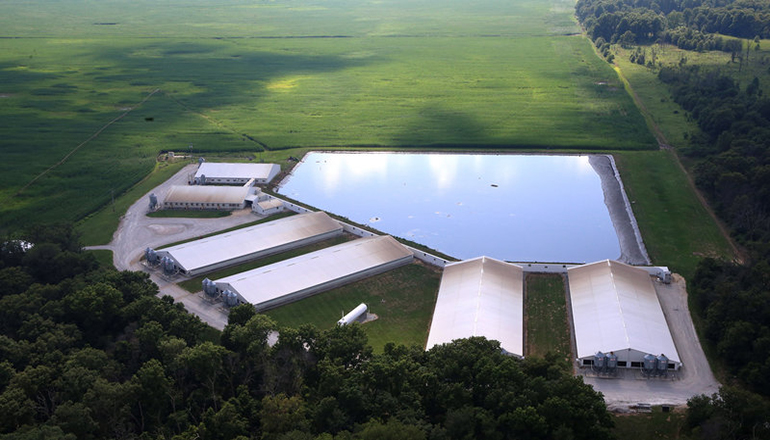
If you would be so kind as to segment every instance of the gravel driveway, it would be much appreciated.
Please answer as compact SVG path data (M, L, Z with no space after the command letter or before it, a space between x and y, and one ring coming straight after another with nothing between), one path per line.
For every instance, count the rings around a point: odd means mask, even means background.
M646 378L637 370L621 370L617 377L611 378L595 376L587 369L579 369L577 373L584 376L584 381L603 393L608 406L613 410L628 410L628 407L640 403L656 405L666 404L674 406L685 405L688 399L699 394L712 394L718 391L719 384L713 375L698 338L689 313L685 280L674 273L672 284L655 283L656 290L678 352L683 365L680 371L665 378Z
M178 218L154 218L146 216L149 206L149 194L154 193L161 202L172 185L187 185L187 177L197 169L196 163L185 167L169 179L146 194L131 206L122 218L112 240L108 245L87 247L86 249L107 249L113 251L113 263L118 270L144 271L150 273L151 278L159 287L162 295L170 295L178 302L182 302L188 311L195 314L212 326L221 330L227 324L227 313L222 309L220 304L212 304L200 295L192 294L164 278L157 272L148 270L140 261L147 247L155 248L167 244L208 234L263 218L254 213L249 209L240 210L227 217L210 219Z

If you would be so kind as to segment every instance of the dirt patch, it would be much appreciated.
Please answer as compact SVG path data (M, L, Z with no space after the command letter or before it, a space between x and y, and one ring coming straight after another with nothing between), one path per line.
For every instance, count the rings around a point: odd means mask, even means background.
M367 314L364 320L361 321L362 324L366 324L366 323L374 321L380 318L377 316L379 315L371 313L367 313Z

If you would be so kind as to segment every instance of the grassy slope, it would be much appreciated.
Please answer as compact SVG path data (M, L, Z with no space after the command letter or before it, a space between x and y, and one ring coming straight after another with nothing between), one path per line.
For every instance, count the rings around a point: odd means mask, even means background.
M0 115L6 123L0 127L0 222L7 230L32 220L78 220L107 203L113 193L120 195L149 173L160 150L185 151L193 143L195 152L240 151L259 152L262 143L276 149L290 146L399 145L532 146L542 148L645 148L653 145L642 120L606 64L594 56L572 20L572 3L567 0L547 3L530 0L506 3L490 0L472 4L456 1L353 2L344 0L254 4L236 1L222 7L182 0L159 4L145 0L132 2L65 0L53 3L36 0L8 4L0 18L1 35L0 54ZM111 121L139 103L155 89L161 90L79 149L63 163L17 195L18 191ZM345 35L351 38L276 38L272 37Z
M557 353L569 362L571 357L570 342L570 331L567 318L565 286L563 276L558 274L527 274L525 282L526 288L526 300L525 304L526 316L526 356L545 356L548 352Z
M687 178L677 164L672 151L658 151L654 152L631 152L615 155L623 180L630 201L648 252L654 264L668 266L688 279L692 275L699 260L705 256L719 257L729 259L734 258L730 245L690 188Z
M282 326L295 327L304 324L312 324L321 329L331 328L341 316L342 311L347 313L361 303L366 303L378 319L364 324L363 328L367 333L370 343L376 351L381 351L386 343L395 342L410 345L414 344L423 347L426 341L441 275L439 270L418 263L414 263L380 275L329 291L265 313Z
M622 153L616 156L629 198L635 202L633 207L650 256L656 264L667 265L687 278L693 274L698 261L705 256L731 260L739 258L706 210L698 200L686 177L681 171L673 152L668 151ZM616 63L655 123L665 137L668 144L678 149L686 148L688 144L687 137L699 130L697 126L676 103L672 101L667 86L658 80L656 71L627 61L630 51L617 47ZM677 64L684 56L688 63L723 69L745 83L755 75L768 77L767 68L769 51L752 52L755 61L738 73L738 65L729 63L730 54L718 52L702 53L683 51L674 47L655 45L657 61L666 65ZM646 48L649 57L652 48Z

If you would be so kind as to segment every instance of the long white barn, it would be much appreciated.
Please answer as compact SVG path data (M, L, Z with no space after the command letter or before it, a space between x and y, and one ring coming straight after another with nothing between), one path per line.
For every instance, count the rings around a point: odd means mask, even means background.
M163 201L163 209L213 210L236 210L245 208L246 204L246 200L252 192L252 189L248 187L222 186L199 186L177 185L170 188Z
M274 177L280 173L280 166L276 164L250 163L216 163L202 162L195 174L195 178L194 182L206 184L245 184L254 178L256 184L268 184Z
M458 339L479 336L499 341L503 350L508 353L519 357L523 357L523 268L488 257L487 256L445 265L429 334L426 349Z
M343 230L341 225L323 212L319 211L280 219L174 246L156 252L160 258L167 256L171 258L179 269L181 273L192 276L208 272L303 246L340 235Z
M578 361L583 365L591 365L595 354L600 351L606 354L611 353L617 356L618 367L641 368L644 355L665 355L668 359L668 369L677 369L682 365L650 276L647 271L612 260L606 260L567 269Z
M220 291L228 290L237 294L240 303L251 303L260 311L269 309L295 301L354 281L384 272L409 263L413 260L413 253L390 236L379 236L360 239L231 276L214 281Z

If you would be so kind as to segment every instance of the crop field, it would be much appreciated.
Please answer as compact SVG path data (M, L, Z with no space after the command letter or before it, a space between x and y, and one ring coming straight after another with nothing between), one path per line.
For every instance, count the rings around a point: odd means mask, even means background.
M472 3L433 0L257 2L235 0L219 5L197 0L147 1L32 0L4 2L0 25L0 137L0 224L5 231L30 221L79 220L126 191L153 170L159 151L170 150L200 154L240 151L257 156L258 151L296 147L355 146L576 149L654 149L654 141L610 66L595 56L573 20L573 1L487 0Z

